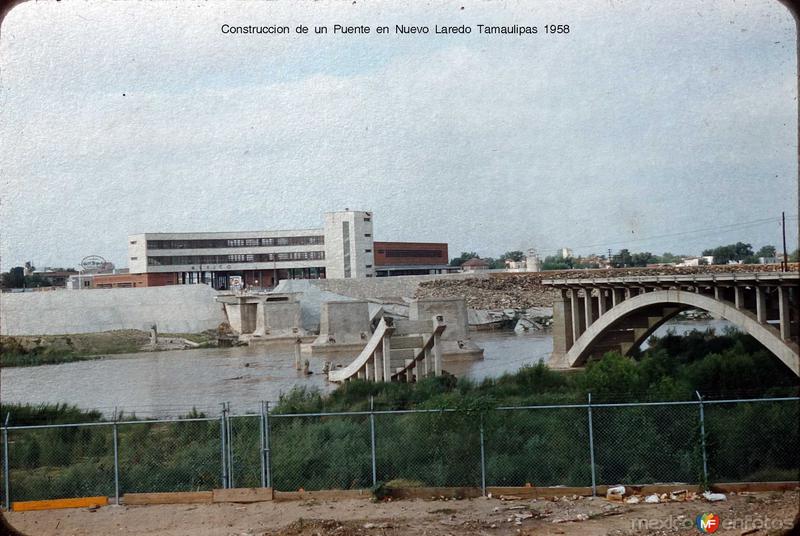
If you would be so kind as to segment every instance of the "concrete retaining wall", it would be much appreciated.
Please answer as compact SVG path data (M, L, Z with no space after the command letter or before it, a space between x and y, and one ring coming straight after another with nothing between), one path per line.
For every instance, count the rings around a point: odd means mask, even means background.
M44 292L0 293L0 335L48 335L98 332L123 329L149 330L151 325L156 324L159 332L191 333L216 328L225 318L223 306L215 301L216 291L206 285L177 285L160 287L78 290L65 290Z

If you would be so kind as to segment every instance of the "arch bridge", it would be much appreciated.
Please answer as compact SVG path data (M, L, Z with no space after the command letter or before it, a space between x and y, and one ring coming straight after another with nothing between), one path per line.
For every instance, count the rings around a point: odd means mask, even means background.
M800 310L797 272L754 272L750 273L721 273L574 279L543 279L542 284L558 291L554 306L553 338L554 350L549 363L554 368L578 367L612 350L625 355L645 341L656 329L683 310L700 309L727 320L758 340L799 377L800 361L797 344Z

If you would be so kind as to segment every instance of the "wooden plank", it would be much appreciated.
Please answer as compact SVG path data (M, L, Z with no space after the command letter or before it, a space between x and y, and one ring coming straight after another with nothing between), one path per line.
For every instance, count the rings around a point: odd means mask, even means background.
M200 491L198 492L173 492L151 493L125 493L122 498L122 503L128 505L172 504L213 503L213 495L212 491Z
M11 511L31 511L55 509L69 508L96 507L108 505L108 498L104 496L96 496L94 497L71 498L63 499L44 500L32 501L20 501L11 503Z
M213 490L213 502L216 503L230 502L245 503L269 501L273 500L273 495L272 488L232 488L230 489L217 489Z
M305 500L309 499L328 500L367 499L372 497L370 489L356 489L354 490L325 490L307 491L285 492L275 491L273 495L275 501L286 500Z

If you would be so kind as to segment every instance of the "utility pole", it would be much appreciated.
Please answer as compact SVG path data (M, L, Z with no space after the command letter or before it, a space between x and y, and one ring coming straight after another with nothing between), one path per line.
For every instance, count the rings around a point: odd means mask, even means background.
M782 211L782 229L783 249L782 270L784 272L788 271L788 261L786 241L785 220L785 213L786 212Z

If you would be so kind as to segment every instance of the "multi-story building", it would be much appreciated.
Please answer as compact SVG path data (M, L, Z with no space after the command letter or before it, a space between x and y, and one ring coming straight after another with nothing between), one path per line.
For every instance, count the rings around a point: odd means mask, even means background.
M346 210L325 214L324 227L298 230L193 233L149 233L130 235L128 241L130 274L160 274L161 278L156 284L207 283L218 289L228 289L232 278L239 280L247 287L272 287L281 279L345 278L374 277L372 225L372 213Z
M116 286L147 286L196 283L207 283L218 289L229 289L233 282L241 282L246 287L271 288L281 279L352 278L443 272L447 270L447 244L374 242L372 212L346 210L326 213L323 228L275 231L184 233L149 233L130 235L128 239L130 285L120 280L102 282Z

